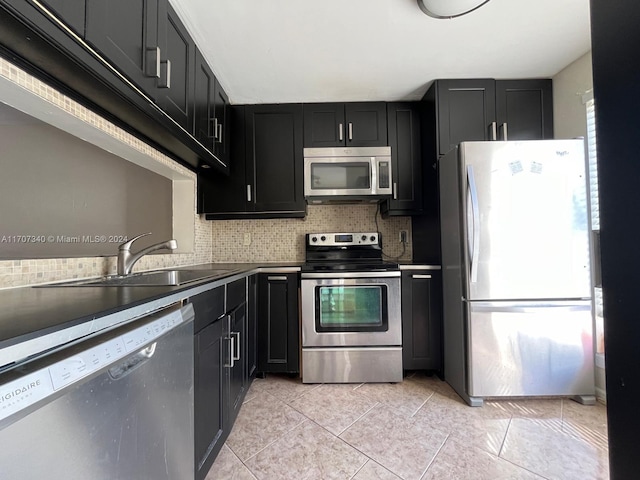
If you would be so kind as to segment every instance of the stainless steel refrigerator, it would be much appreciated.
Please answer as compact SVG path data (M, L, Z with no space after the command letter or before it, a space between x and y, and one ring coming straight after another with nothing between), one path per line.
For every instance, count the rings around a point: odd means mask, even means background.
M551 140L503 142L464 142L439 160L439 178L444 304L444 378L469 405L480 406L485 397L572 396L585 403L595 402L593 327L591 292L589 223L583 140Z

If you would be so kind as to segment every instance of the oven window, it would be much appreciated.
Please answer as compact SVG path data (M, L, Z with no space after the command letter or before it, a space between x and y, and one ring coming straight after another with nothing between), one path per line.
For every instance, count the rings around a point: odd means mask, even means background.
M387 302L387 285L378 285L362 286L319 286L316 290L316 330L320 332L344 331L386 331L388 327Z
M319 190L363 189L371 189L371 183L370 162L352 162L350 163L313 163L311 166L311 188Z

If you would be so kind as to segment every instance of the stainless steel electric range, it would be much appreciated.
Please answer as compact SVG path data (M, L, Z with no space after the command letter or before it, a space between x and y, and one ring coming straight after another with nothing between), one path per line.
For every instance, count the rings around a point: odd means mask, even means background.
M301 270L302 322L302 383L333 383L398 382L402 380L402 344L400 290L400 272L397 264L384 261L382 255L381 233L315 233L306 235L306 261Z

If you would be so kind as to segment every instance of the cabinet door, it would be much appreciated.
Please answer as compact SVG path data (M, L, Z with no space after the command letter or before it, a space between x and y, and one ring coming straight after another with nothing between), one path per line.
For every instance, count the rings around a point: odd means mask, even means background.
M230 162L229 176L222 175L218 172L203 170L198 175L198 213L208 214L207 219L226 218L242 218L249 210L253 211L253 204L247 203L247 187L251 182L247 182L247 177L245 153L245 132L244 106L237 107L233 106L228 111L231 127L226 130L232 130L231 140L232 144L233 156Z
M231 348L231 363L229 369L229 382L228 399L229 403L227 412L229 425L232 425L241 407L247 385L246 350L246 303L243 303L232 312L229 316L229 336Z
M83 38L85 34L85 0L46 0L46 1L41 2L47 6L62 20L77 33Z
M491 79L481 79L477 80L437 80L438 154L443 155L463 141L484 141L493 139L493 129L495 125L495 81Z
M216 130L214 122L214 103L215 81L214 74L199 50L196 50L195 69L194 112L194 119L195 123L194 132L196 139L210 151L214 153L216 136Z
M251 275L248 279L247 317L247 332L246 336L247 340L247 375L250 379L255 375L257 364L257 304L258 296L257 283L258 275Z
M215 130L214 134L215 140L215 147L214 154L226 165L230 165L230 151L231 143L230 128L231 124L228 120L229 100L227 95L217 79L215 79L214 100L214 124Z
M325 103L321 104L304 104L304 147L310 147L314 148L323 147L331 147L344 146L346 137L345 112L344 104L340 103Z
M195 456L196 478L200 480L204 478L226 438L224 417L225 407L224 397L226 393L226 372L224 366L224 359L229 351L223 330L225 319L221 319L211 324L195 336L194 391L194 412Z
M420 106L418 102L412 103L388 103L387 108L387 121L392 160L393 176L393 195L391 199L384 202L381 206L382 215L408 215L421 213L423 209L423 185L420 128Z
M193 103L195 63L195 43L171 6L168 4L163 26L166 32L164 53L167 57L162 59L161 63L159 84L160 90L158 104L176 122L189 133L193 133Z
M263 373L272 372L278 372L299 373L299 342L298 309L298 287L297 274L259 274L258 297L258 371Z
M441 272L432 270L402 272L402 311L403 333L403 368L410 370L415 369L434 370L440 372L442 368L442 322L441 307L442 303L441 292Z
M367 147L388 145L387 140L387 123L386 104L383 102L364 102L362 103L347 103L345 107L346 127L345 134L347 146L358 146Z
M248 194L256 212L300 212L304 217L305 205L303 183L303 151L302 104L287 104L285 105L261 105L247 106L245 110L246 132L246 146L248 174Z
M508 80L496 81L496 113L500 139L505 140L505 132L508 140L537 140L553 138L553 115L552 80L548 79L532 80Z
M153 99L156 99L156 84L160 69L160 57L166 53L162 50L158 27L163 15L166 16L167 0L86 0L86 40L98 50L132 82L140 88Z

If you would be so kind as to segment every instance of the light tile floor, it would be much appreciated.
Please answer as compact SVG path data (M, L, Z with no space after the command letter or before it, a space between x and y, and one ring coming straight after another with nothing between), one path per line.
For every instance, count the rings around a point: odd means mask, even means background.
M547 479L572 480L608 479L608 455L605 406L584 406L566 398L488 401L480 408L468 407L447 384L436 378L416 373L395 384L337 384L307 385L286 376L271 375L253 382L230 435L206 479L309 480L340 479L351 480L451 480Z

